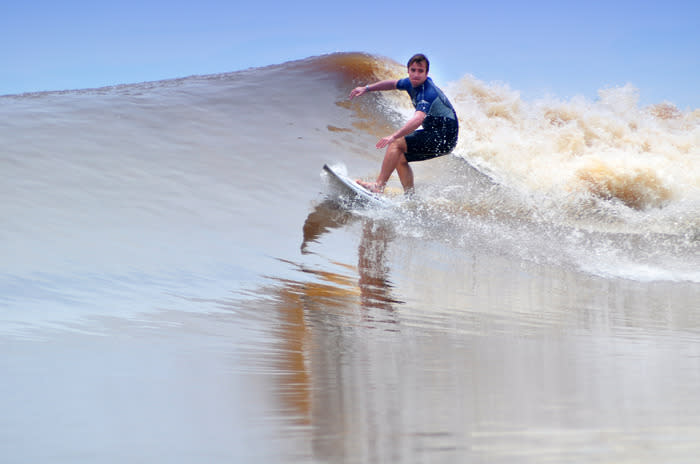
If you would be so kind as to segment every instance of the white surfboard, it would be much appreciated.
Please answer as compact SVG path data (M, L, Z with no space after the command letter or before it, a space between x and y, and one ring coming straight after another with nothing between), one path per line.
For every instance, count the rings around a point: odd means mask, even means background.
M323 170L328 174L329 184L343 199L352 203L381 207L388 207L393 205L393 202L379 194L371 192L359 184L354 180L339 172L328 165L324 163Z

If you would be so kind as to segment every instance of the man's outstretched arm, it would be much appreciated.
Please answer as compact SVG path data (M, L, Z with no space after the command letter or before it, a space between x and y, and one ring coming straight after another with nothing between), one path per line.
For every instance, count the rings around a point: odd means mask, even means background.
M349 96L350 100L367 92L372 91L376 91L395 90L397 87L397 80L392 80L390 79L377 82L370 85L362 86L357 87L352 90Z

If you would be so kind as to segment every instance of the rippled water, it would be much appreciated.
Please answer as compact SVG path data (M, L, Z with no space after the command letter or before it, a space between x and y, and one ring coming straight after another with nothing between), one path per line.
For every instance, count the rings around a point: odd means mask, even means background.
M3 128L0 247L0 451L3 462L267 462L271 463L378 462L588 463L592 462L691 463L700 453L700 292L697 281L698 247L692 172L683 174L684 188L664 207L639 208L591 191L562 193L555 181L543 186L541 170L529 175L518 160L509 164L502 135L495 138L490 152L482 132L470 132L480 149L416 165L419 193L388 210L342 209L324 186L321 165L336 162L359 176L374 174L382 154L367 150L376 142L373 130L392 121L347 105L345 99L354 75L389 72L367 56L343 55L233 74L95 90L0 98L7 125ZM470 79L461 88L462 127L480 121L469 105L510 96L497 88L472 88ZM477 127L503 131L516 106L502 108ZM611 186L623 199L630 167L612 172ZM569 158L555 169L572 173ZM299 112L313 95L312 111Z

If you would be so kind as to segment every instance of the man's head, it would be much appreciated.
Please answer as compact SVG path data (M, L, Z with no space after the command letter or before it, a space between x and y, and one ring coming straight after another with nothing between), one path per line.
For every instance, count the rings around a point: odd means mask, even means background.
M426 73L429 71L429 61L427 57L423 54L419 53L412 56L409 60L407 64L408 69L411 65L415 63L425 63Z
M410 58L407 65L408 74L412 87L418 87L421 85L427 80L429 67L429 62L426 56L422 54L416 54Z

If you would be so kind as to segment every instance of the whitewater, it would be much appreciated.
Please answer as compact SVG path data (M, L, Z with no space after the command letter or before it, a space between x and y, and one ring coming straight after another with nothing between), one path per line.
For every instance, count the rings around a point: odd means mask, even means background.
M0 269L0 406L0 454L5 462L111 462L131 460L182 462L558 462L686 462L700 451L700 342L700 109L681 109L667 102L641 107L637 89L630 86L600 89L598 99L549 97L528 101L506 83L485 82L470 74L454 82L438 82L456 108L460 124L459 144L451 155L415 164L416 195L404 198L394 176L387 187L397 206L380 209L343 206L327 185L321 168L326 162L358 178L376 177L383 154L374 143L401 125L413 110L405 93L374 93L349 101L352 87L405 75L404 66L390 59L362 53L337 53L235 72L90 89L1 96Z

